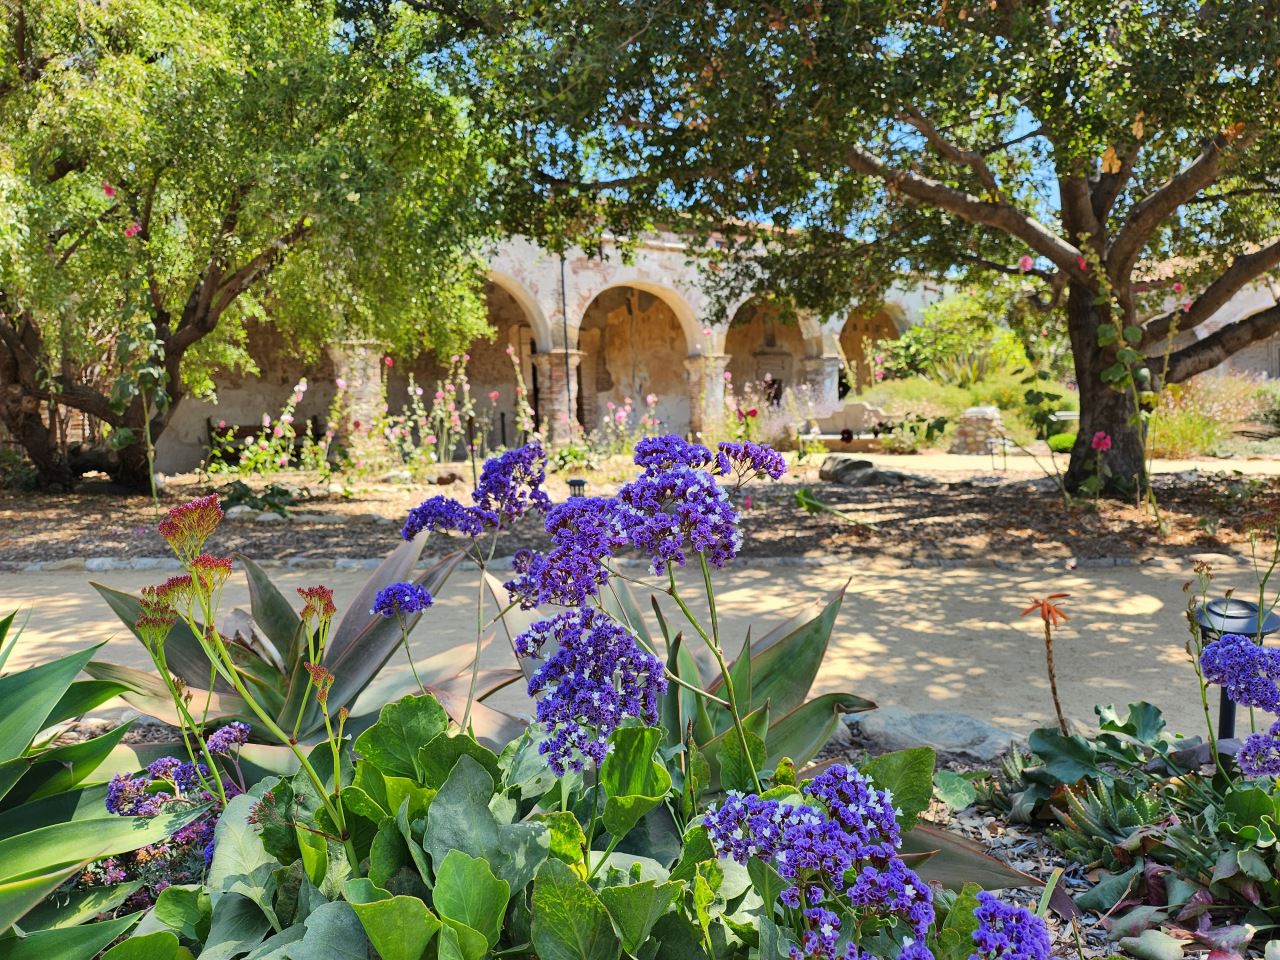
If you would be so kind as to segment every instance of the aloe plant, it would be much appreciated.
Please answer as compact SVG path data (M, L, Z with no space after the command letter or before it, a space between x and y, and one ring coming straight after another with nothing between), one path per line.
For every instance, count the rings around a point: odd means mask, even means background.
M125 884L69 896L57 911L35 909L50 895L90 863L161 841L205 811L201 808L145 821L113 816L105 810L105 778L131 751L119 744L131 724L125 723L91 740L59 745L48 731L66 721L84 714L124 691L123 685L107 680L75 680L99 648L95 646L29 669L5 673L4 668L16 645L20 631L14 629L14 614L0 620L0 956L5 956L19 928L25 938L37 937L45 928L67 928L117 907L137 886ZM79 934L62 933L59 939L95 943L105 931L96 929ZM99 948L79 953L69 945L58 957L91 957Z
M400 544L376 569L330 632L320 664L335 676L328 703L334 713L344 706L352 715L345 728L355 735L372 723L380 706L411 692L430 692L457 720L464 709L475 649L466 643L414 664L423 684L395 670L379 676L403 640L399 622L371 613L375 596L384 586L409 579L420 557L424 538ZM308 692L306 627L291 603L256 562L239 555L249 585L250 611L235 610L218 626L232 641L231 650L247 686L286 731L297 728L297 739L307 743L323 736L323 717L317 701ZM193 702L201 712L208 700L208 723L236 718L250 724L261 737L260 721L224 679L216 677L210 690L211 664L192 631L180 621L165 640L165 655L170 668L195 694ZM91 676L122 685L124 699L140 710L173 724L178 722L168 687L156 674L94 660L85 669ZM472 708L471 725L478 736L501 746L523 729L516 719L479 703ZM141 610L139 598L95 582L96 589L141 642L135 626ZM438 593L462 557L455 551L439 560L416 579L434 595ZM477 699L482 700L522 676L512 668L479 671ZM404 628L412 631L422 614L407 617Z

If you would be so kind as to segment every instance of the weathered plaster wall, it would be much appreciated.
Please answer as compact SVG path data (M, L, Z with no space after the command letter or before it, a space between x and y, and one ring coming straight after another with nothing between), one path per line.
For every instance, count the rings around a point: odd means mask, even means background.
M806 336L798 323L775 320L768 308L747 306L740 311L740 315L730 327L725 339L725 351L729 356L728 371L731 375L735 389L740 390L745 384L759 382L768 374L785 388L793 385L803 378L802 362L807 353Z
M897 338L899 334L898 328L888 311L882 310L870 315L858 312L851 314L841 330L839 344L844 357L856 372L858 388L866 387L872 380L871 356L869 351L877 341Z

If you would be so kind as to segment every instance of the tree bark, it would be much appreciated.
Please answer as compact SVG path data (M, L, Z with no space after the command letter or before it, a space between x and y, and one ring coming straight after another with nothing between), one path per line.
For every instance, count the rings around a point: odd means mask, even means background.
M1098 329L1109 321L1106 304L1094 304L1096 294L1084 285L1072 284L1068 291L1067 316L1079 393L1081 418L1065 481L1069 491L1075 494L1086 480L1097 473L1099 454L1110 474L1102 490L1105 495L1131 497L1145 485L1145 460L1140 431L1133 421L1135 412L1131 392L1116 389L1102 380L1102 372L1115 362L1114 351L1098 346ZM1092 448L1093 437L1101 431L1111 439L1110 449L1100 454Z

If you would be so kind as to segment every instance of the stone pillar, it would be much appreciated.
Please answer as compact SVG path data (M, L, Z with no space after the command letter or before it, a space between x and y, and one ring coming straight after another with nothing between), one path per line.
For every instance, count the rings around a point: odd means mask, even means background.
M842 365L842 358L834 356L824 356L815 358L806 358L802 365L804 381L811 387L818 417L827 417L840 407L839 388L839 378Z
M690 403L690 430L695 440L705 441L715 438L715 434L723 428L725 413L725 388L724 375L731 357L723 354L689 356L685 362L688 380Z
M582 351L561 349L548 353L540 353L533 355L532 359L537 369L539 414L543 421L540 426L551 444L562 443L572 439L579 430L576 419L578 384L577 371L583 355ZM569 379L566 385L566 371Z
M385 412L386 397L382 379L384 370L383 353L375 344L364 342L344 342L330 348L335 374L336 385L345 398L340 421L337 425L337 435L349 443L353 437L365 434L371 423Z

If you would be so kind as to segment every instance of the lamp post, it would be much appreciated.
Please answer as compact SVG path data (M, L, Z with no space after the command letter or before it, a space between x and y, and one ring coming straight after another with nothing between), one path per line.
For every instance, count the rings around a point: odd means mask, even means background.
M1261 614L1257 603L1230 597L1225 597L1212 600L1198 607L1195 614L1202 645L1206 645L1227 634L1236 634L1252 638L1261 645L1266 637L1280 630L1280 616L1273 611ZM1225 689L1220 692L1218 735L1219 739L1230 739L1235 736L1236 704L1228 698Z
M585 496L586 484L586 480L579 478L568 480L568 485L570 489L570 495L573 497L581 497Z

